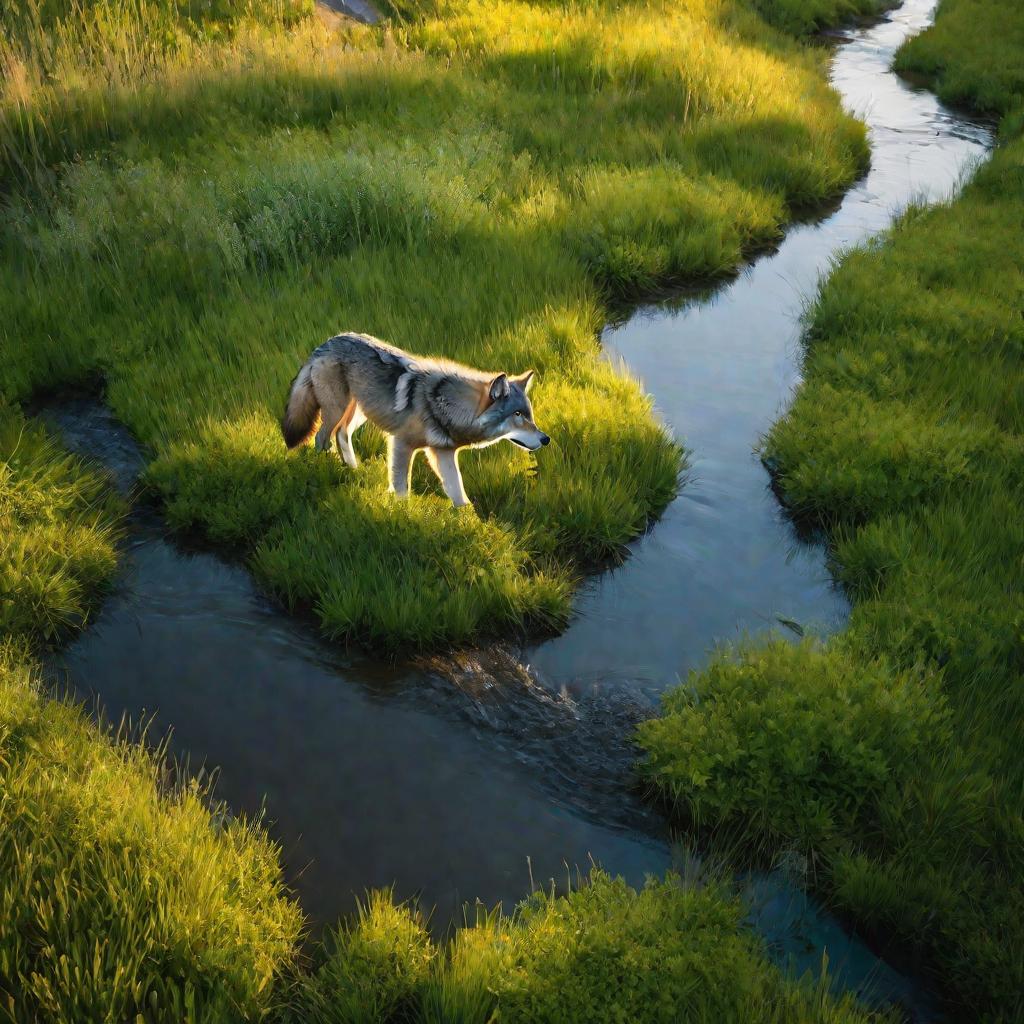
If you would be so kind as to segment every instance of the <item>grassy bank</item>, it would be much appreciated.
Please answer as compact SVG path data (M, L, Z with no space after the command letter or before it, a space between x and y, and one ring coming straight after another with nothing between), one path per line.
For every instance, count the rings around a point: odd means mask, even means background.
M128 5L97 2L20 19L9 28L0 116L0 158L9 208L0 245L3 360L0 393L13 404L91 373L104 377L108 402L154 455L148 476L175 526L196 530L245 557L261 581L291 607L313 610L327 635L386 649L424 648L565 621L580 571L614 555L663 508L676 489L681 453L660 428L641 389L600 360L596 337L609 305L677 279L714 278L776 238L792 213L841 192L868 159L862 126L842 113L822 74L824 56L774 29L740 0L562 5L486 0L436 4L384 29L328 28L287 4L225 5L219 15L180 22L185 5L163 0ZM364 464L354 473L307 450L287 458L275 424L289 380L314 345L340 329L368 330L414 351L448 355L483 367L537 368L536 415L556 443L535 457L504 444L466 457L463 468L476 511L452 511L422 464L414 477L416 499L402 506L385 495L382 437L368 427L358 439ZM821 16L847 11L846 2L815 6Z
M444 950L432 944L419 920L381 894L369 900L362 914L325 945L320 964L295 998L285 1022L317 1024L399 1020L428 1024L487 1024L498 1021L525 1024L644 1022L714 1024L860 1024L891 1019L860 1011L849 997L837 1000L828 994L827 983L789 982L765 961L760 945L740 924L741 908L719 885L681 886L676 879L650 883L639 893L597 871L587 885L563 898L537 893L508 918L482 912Z
M0 938L0 1018L14 1022L83 1022L138 1019L177 1021L259 1019L268 1007L274 982L291 963L302 920L298 908L284 897L276 850L256 828L221 814L213 819L203 793L187 781L176 783L140 745L109 739L77 708L43 697L31 656L41 643L66 637L82 623L115 570L121 508L108 481L61 451L38 429L9 408L0 415Z
M823 286L807 321L805 380L789 413L773 427L763 450L795 515L825 526L832 540L834 573L855 601L849 628L823 648L769 644L716 663L667 699L663 717L642 729L651 780L686 818L739 831L768 853L794 848L813 855L817 882L839 908L869 930L921 953L965 1019L1015 1021L1024 1018L1024 772L1019 754L1024 703L1024 527L1020 513L1024 487L1024 333L1020 313L1024 296L1024 140L1019 136L1024 89L1020 60L1024 15L1018 5L982 0L944 0L935 26L901 50L898 67L932 77L940 94L1004 117L998 150L956 201L930 211L909 210L887 236L849 255Z
M640 893L599 872L567 898L538 893L514 915L482 914L445 946L431 940L422 919L383 893L371 894L360 917L344 924L308 962L300 949L304 918L283 887L277 852L259 826L234 818L195 782L168 771L160 754L95 726L81 709L46 696L32 661L39 644L81 625L114 570L121 512L108 482L8 410L0 436L0 587L4 631L0 646L0 1018L13 1024L60 1024L111 1021L312 1024L343 1022L616 1022L732 1021L759 1024L865 1024L876 1019L818 984L790 980L769 963L761 943L742 923L743 910L734 895L716 880L652 882ZM44 576L52 584L38 593L31 582Z

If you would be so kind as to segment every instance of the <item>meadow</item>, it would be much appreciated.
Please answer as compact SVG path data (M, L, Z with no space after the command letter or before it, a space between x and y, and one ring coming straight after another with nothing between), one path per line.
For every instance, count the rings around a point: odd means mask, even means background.
M819 983L793 981L771 965L728 886L714 878L653 881L639 893L598 872L567 898L539 892L513 915L481 913L446 944L429 938L422 919L381 892L309 954L303 914L283 885L278 853L258 823L237 818L196 779L180 775L142 731L112 731L52 693L38 671L39 655L83 627L115 575L126 508L101 472L62 451L23 411L32 396L84 384L98 388L152 456L145 484L172 522L245 559L266 586L291 606L313 608L327 634L388 649L418 648L565 618L578 573L617 550L663 507L675 489L681 454L656 422L640 389L599 361L597 334L610 306L680 278L714 278L774 239L793 214L841 191L868 158L861 126L841 113L822 76L824 57L765 23L804 30L850 10L848 2L742 4L731 0L570 6L493 2L401 9L384 29L324 26L303 3L241 0L39 0L2 9L0 362L0 1016L13 1022L120 1021L652 1021L857 1022L877 1019ZM557 440L542 460L493 449L465 461L476 512L455 513L421 474L415 500L401 507L384 496L379 436L362 437L363 467L353 474L308 452L286 459L274 423L289 379L312 345L343 326L370 330L409 347L488 365L538 369L537 415Z
M1024 15L1019 5L998 0L943 0L934 26L900 50L896 67L934 85L940 95L1001 119L998 149L955 201L929 210L909 208L888 233L842 259L807 314L804 376L794 404L763 441L762 454L793 517L828 532L833 573L854 601L849 628L823 645L770 643L727 654L668 696L661 717L642 726L646 773L654 789L685 822L742 839L761 859L802 854L817 888L848 918L889 948L912 952L947 993L956 1019L1010 1022L1024 1019L1024 772L1020 758L1024 661L1024 381L1022 377L1024 274L1024 78L1021 74Z
M32 7L8 32L0 137L7 215L0 245L0 301L5 309L0 394L11 406L87 378L101 380L107 402L153 455L146 480L175 528L195 532L245 560L262 583L289 608L313 613L326 636L401 653L565 624L575 584L587 569L611 559L663 509L677 489L681 458L638 386L600 359L597 335L611 307L678 280L715 279L775 240L792 216L838 194L867 163L863 126L842 112L822 76L825 54L796 42L736 0L566 6L483 0L424 8L381 29L331 28L287 5L226 6L216 17L194 22L179 16L189 5L136 3ZM371 332L412 351L444 355L487 368L539 371L533 399L539 421L555 442L535 457L503 444L463 459L473 510L453 511L422 463L414 476L415 499L402 505L385 494L382 436L361 431L359 471L306 450L288 458L276 427L289 381L314 346L344 328Z

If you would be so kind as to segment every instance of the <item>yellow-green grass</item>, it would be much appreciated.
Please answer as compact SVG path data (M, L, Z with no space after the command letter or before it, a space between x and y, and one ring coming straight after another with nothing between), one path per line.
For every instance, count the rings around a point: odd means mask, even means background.
M51 21L10 33L0 125L9 214L2 240L0 393L11 403L90 374L102 374L111 407L153 453L147 482L160 493L172 525L198 531L243 555L263 583L291 607L312 610L329 636L396 651L564 624L579 574L618 553L666 504L676 489L682 454L658 423L640 387L601 360L597 335L612 301L635 298L672 280L719 277L777 237L793 213L837 194L868 158L862 126L844 114L823 80L824 57L774 30L738 0L568 5L469 0L375 30L290 20L291 4L182 33L162 48L146 36L144 9L98 1L60 21L62 48L46 48ZM555 443L535 457L502 445L463 458L473 510L453 511L421 465L412 502L402 505L385 495L382 437L366 427L356 445L365 463L355 473L309 451L287 457L275 426L290 378L315 344L343 328L369 331L415 352L447 355L484 368L538 369L535 411ZM95 35L96 12L116 10L118 31Z
M863 160L862 138L822 91L815 63L737 8L695 7L723 26L708 35L727 54L734 43L811 92L821 151L805 161L799 122L783 145L768 123L710 130L685 170L686 148L643 117L645 81L605 83L591 102L632 103L637 121L621 125L621 163L592 137L601 122L583 95L571 100L592 119L572 167L553 128L544 136L543 104L510 103L512 82L492 83L467 57L422 56L384 36L331 37L311 23L283 35L291 7L264 5L243 25L234 6L144 3L48 5L5 35L2 137L5 181L2 396L7 403L102 372L110 401L157 456L150 472L172 518L250 554L256 569L292 601L320 605L326 628L391 644L473 635L483 611L503 623L564 615L573 566L613 550L671 494L679 461L635 387L599 365L595 338L608 294L646 287L676 273L716 274L778 231L786 206L838 188ZM0 1016L14 1021L465 1020L652 1020L704 1020L861 1022L866 1016L820 987L785 981L741 923L739 906L721 886L656 883L639 894L603 876L567 901L538 897L514 920L486 915L448 948L430 942L420 922L381 893L331 941L309 973L299 950L303 917L283 888L276 852L259 827L233 818L194 783L167 777L159 755L109 736L77 709L47 697L31 664L37 649L81 625L114 572L122 506L102 476L59 450L11 404L0 410ZM458 516L435 494L403 508L384 499L379 437L364 438L365 469L352 481L328 460L282 458L272 419L295 363L345 316L400 342L489 364L528 358L545 372L545 423L565 422L558 456L536 467L502 452L468 467L483 518ZM747 128L767 184L740 157ZM418 606L440 608L441 626L428 625ZM378 611L365 610L371 579Z
M115 568L115 542L119 501L105 478L82 472L77 461L61 451L39 428L27 422L19 412L0 406L0 640L33 635L49 642L59 641L84 622L95 595L108 581Z
M203 793L195 786L168 789L155 760L138 745L107 740L76 707L43 698L20 651L0 647L0 1016L14 1022L256 1020L268 1009L275 980L291 962L302 919L297 906L283 896L276 848L253 825L228 817L212 818Z
M1024 1017L1024 768L1020 754L1024 712L1024 325L1024 231L1024 141L1018 132L1023 94L1016 39L1024 29L1024 8L998 3L946 2L936 24L899 57L903 67L933 62L942 94L977 100L987 112L1005 115L1000 147L956 201L930 211L908 210L889 234L848 255L823 288L808 318L805 378L791 411L769 432L764 454L793 513L828 528L835 574L855 601L849 628L822 649L773 644L718 662L667 698L663 717L641 729L651 781L687 818L740 831L768 854L795 846L813 855L819 885L845 914L900 947L920 952L964 1020L1018 1021Z
M540 891L509 916L478 911L475 922L460 929L447 947L432 943L420 918L382 893L371 894L358 916L327 940L315 970L297 988L285 1021L306 1024L354 1024L365 1021L406 1021L424 1024L542 1024L617 1024L675 1024L679 1021L713 1024L863 1024L890 1019L888 1015L866 1013L849 997L830 997L826 977L817 982L788 980L765 960L761 944L741 924L742 908L721 884L684 885L674 878L649 883L639 892L597 870L582 887L561 898Z

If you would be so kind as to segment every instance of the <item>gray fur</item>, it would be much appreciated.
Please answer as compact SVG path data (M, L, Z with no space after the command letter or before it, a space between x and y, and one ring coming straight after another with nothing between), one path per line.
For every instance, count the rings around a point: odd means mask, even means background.
M402 495L407 494L412 461L419 450L428 449L428 460L455 504L467 504L456 457L460 448L485 446L505 438L533 451L550 441L536 426L527 392L533 375L532 370L518 378L473 369L454 362L414 356L371 336L353 333L338 334L317 348L293 380L281 429L288 447L295 447L312 436L318 410L322 421L315 438L318 450L329 450L334 441L346 463L355 468L356 459L351 441L353 432L367 419L388 434L391 489Z

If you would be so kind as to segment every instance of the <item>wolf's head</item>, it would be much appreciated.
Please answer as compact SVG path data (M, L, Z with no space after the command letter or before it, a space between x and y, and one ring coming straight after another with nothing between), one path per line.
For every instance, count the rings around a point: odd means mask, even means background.
M510 377L505 373L500 374L491 381L486 396L487 405L480 419L485 428L488 441L507 439L527 450L534 451L550 443L550 437L540 430L533 419L533 411L528 393L535 371L530 370L517 377Z

